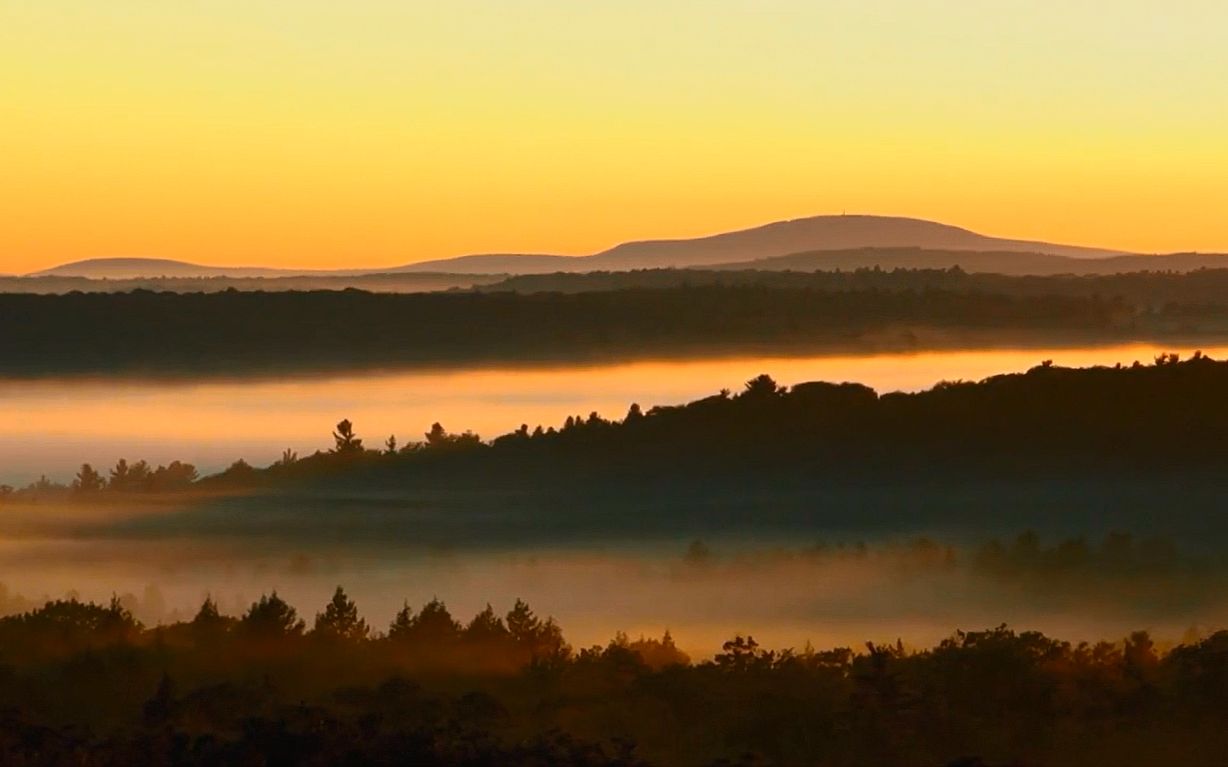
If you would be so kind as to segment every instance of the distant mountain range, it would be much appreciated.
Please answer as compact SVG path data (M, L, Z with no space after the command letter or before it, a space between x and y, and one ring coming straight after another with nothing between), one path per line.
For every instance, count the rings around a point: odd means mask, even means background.
M721 265L733 262L748 262L802 252L876 248L914 248L966 251L1006 251L1038 253L1073 258L1094 258L1119 255L1123 252L1040 242L1001 239L982 235L958 227L911 218L860 215L820 216L772 223L760 227L692 239L655 240L626 243L590 256L475 256L429 261L402 267L396 271L487 272L537 273L563 271L616 271L651 268L672 268Z
M631 242L588 256L529 254L485 254L427 261L383 269L312 270L207 266L165 259L131 258L93 259L62 265L29 276L65 276L114 279L153 277L198 278L226 277L355 276L382 273L531 274L695 267L782 270L854 269L859 267L904 268L946 268L957 265L968 271L988 271L1012 274L1101 273L1145 270L1184 270L1228 264L1224 256L1199 254L1139 255L1110 250L1033 241L996 238L936 222L908 218L864 215L843 215L803 218L699 238Z

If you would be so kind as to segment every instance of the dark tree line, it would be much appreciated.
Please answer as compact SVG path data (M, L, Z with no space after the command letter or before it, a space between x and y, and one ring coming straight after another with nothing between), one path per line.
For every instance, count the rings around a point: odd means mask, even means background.
M83 463L68 485L53 482L44 476L22 489L0 484L0 499L8 497L24 498L67 495L80 500L94 500L104 495L173 493L191 489L200 477L195 465L178 461L152 468L144 459L130 463L125 459L119 459L115 466L104 473L96 469L89 463Z
M597 496L608 491L620 496L651 487L734 484L778 489L867 480L903 481L918 478L1069 476L1106 480L1114 476L1160 477L1172 472L1217 472L1228 462L1228 411L1221 406L1228 383L1228 364L1196 354L1186 362L1166 353L1150 364L1082 369L1060 368L1045 362L1022 374L997 375L980 382L945 382L923 392L879 394L862 384L814 382L782 387L765 374L747 383L741 392L724 392L683 405L642 408L633 404L623 419L611 420L594 413L569 416L560 426L525 426L487 442L471 432L453 433L437 422L417 441L398 442L394 435L372 450L348 419L337 424L331 450L301 457L290 451L270 467L258 469L241 460L223 472L195 481L192 466L176 463L152 471L143 462L117 464L104 484L108 490L273 488L300 489L339 484L355 488L408 487L421 492L463 486L501 488L530 494L556 490ZM73 483L78 493L102 491L103 477L86 465ZM8 496L20 498L67 492L46 479Z
M1223 307L1228 299L1228 268L1207 268L1162 270L1156 263L1157 270L1123 269L1105 273L1008 274L961 268L855 268L831 270L796 269L792 271L676 269L654 269L614 272L567 273L515 276L474 289L483 292L552 292L571 293L628 290L751 286L771 289L852 292L878 291L893 292L935 290L1019 297L1051 296L1119 298L1140 312L1174 310L1178 307Z
M309 623L275 593L263 596L239 617L224 616L208 598L191 621L145 628L114 599L108 606L62 600L0 621L0 761L5 764L174 765L240 764L609 765L794 764L995 765L1228 764L1228 631L1162 651L1145 631L1116 642L1072 643L1001 626L983 631L959 631L930 649L910 649L898 642L868 642L861 648L767 650L748 634L735 635L711 658L693 663L669 638L631 640L621 633L605 645L573 650L553 621L540 619L521 601L502 617L488 607L462 626L437 599L416 610L405 607L385 631L374 632L341 588Z
M450 482L462 475L534 484L549 475L551 484L637 477L665 481L693 475L803 479L927 474L968 471L1016 474L1041 468L1057 473L1185 471L1220 468L1228 458L1228 415L1221 403L1228 386L1228 364L1197 354L1185 361L1165 353L1150 364L1082 369L1060 368L1045 362L1022 374L999 375L979 382L945 382L923 392L878 394L862 384L813 382L784 387L765 374L748 381L740 392L725 391L684 405L641 408L634 404L620 421L594 414L569 416L560 426L523 426L488 442L471 433L454 434L435 423L423 440L380 450L351 449L352 436L328 451L238 477L251 482L276 484L321 478L380 483L385 481ZM227 474L206 481L225 483Z
M415 292L457 289L501 281L506 275L455 274L419 272L348 275L341 276L327 275L280 276L93 278L51 275L16 277L0 276L0 293L63 294L73 292L129 292L135 290L183 293L210 293L228 290L251 291L292 291L356 289L377 292Z
M841 290L771 287L749 284L573 293L473 293L375 294L360 291L184 294L138 291L124 294L0 295L0 327L21 327L23 332L0 335L0 373L15 375L85 372L222 374L289 369L340 369L377 364L382 366L492 360L565 360L744 350L814 350L863 346L871 339L910 348L920 343L913 331L936 329L981 334L1021 331L1049 338L1119 339L1166 330L1163 322L1140 328L1139 309L1119 299L1098 296L1010 295L938 288Z

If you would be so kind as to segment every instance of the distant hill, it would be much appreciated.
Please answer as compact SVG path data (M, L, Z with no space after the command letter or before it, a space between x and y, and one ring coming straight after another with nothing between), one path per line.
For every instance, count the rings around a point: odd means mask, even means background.
M1228 254L1218 253L1176 253L1172 254L1124 255L1102 259L1082 260L1077 265L1082 269L1081 274L1108 274L1143 271L1163 271L1188 272L1203 269L1222 269L1228 267Z
M1032 252L937 250L917 248L861 248L848 250L819 250L740 262L707 264L703 268L724 270L799 271L805 272L842 270L847 271L860 268L903 269L948 269L956 266L968 272L1014 275L1055 275L1062 274L1091 275L1146 271L1167 271L1186 272L1204 268L1228 268L1228 257L1223 254L1123 255L1098 258L1077 258Z
M349 277L388 273L389 269L344 269L330 270L204 265L169 259L133 257L129 258L105 258L89 259L65 264L27 275L29 277L78 277L92 279L125 280L149 278L202 279L225 278Z
M579 259L570 256L515 254L482 254L411 264L397 267L327 270L218 266L204 265L168 259L148 258L105 258L81 260L25 275L32 278L56 277L119 280L149 279L286 278L294 277L337 278L383 275L427 274L475 275L508 274L536 274L575 270L571 268Z
M990 237L957 227L919 219L865 215L820 216L777 222L749 229L697 238L630 242L593 255L574 257L544 256L516 256L466 257L428 261L402 269L447 272L479 271L485 273L506 272L519 274L703 266L746 262L810 251L846 251L869 248L915 248L929 250L1015 252L1084 259L1125 255L1120 251Z
M301 270L252 267L217 267L163 259L131 258L92 259L59 266L36 275L127 279L143 277L241 277L311 275L352 275L376 273L531 274L707 266L733 264L745 269L749 263L795 254L835 251L844 252L841 268L854 268L855 251L867 249L908 249L995 254L992 262L1006 265L1011 273L1021 273L1018 267L1007 263L1019 253L1040 257L1029 260L1050 274L1059 262L1052 258L1099 259L1128 255L1117 251L1032 241L1002 239L935 222L909 218L865 215L817 216L773 223L758 227L697 238L629 242L592 255L572 256L537 254L482 254L420 262L392 268L333 270ZM935 265L927 260L914 263L903 260L900 265L927 267ZM763 265L754 268L803 268L798 266Z
M1094 258L1118 255L1122 252L1030 241L1009 240L985 236L961 228L924 220L883 216L850 215L846 216L821 216L774 223L750 229L695 239L650 241L624 244L586 259L599 268L614 269L707 265L766 258L812 250L845 250L863 248L916 248L964 251L1016 251L1077 258Z
M576 264L585 260L583 257L533 254L479 254L422 262L381 270L388 273L417 273L422 272L460 274L541 274L559 272L575 271Z
M148 277L196 278L285 276L293 274L309 274L311 270L290 270L256 267L215 267L168 259L148 258L99 258L73 262L35 273L29 276L82 277L97 279L130 279Z

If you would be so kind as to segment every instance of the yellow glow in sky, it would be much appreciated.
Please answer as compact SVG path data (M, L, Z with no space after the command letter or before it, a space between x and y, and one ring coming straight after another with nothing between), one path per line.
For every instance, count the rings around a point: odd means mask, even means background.
M320 267L381 266L475 252L591 253L628 239L705 234L790 217L845 211L927 217L993 234L1145 251L1228 250L1228 5L1220 0L1001 0L628 0L582 3L553 0L349 0L0 0L0 272L24 272L91 257L152 256L212 263Z

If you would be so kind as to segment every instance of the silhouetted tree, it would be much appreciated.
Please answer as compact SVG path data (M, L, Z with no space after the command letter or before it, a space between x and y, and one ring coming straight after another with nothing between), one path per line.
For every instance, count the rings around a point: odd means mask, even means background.
M563 638L561 629L552 617L542 621L523 600L517 599L513 607L506 616L506 625L513 641L535 662L555 662L566 658L571 650Z
M95 493L103 489L106 485L106 479L89 464L85 462L76 475L71 488L76 492L82 494Z
M442 645L452 642L459 637L461 626L453 618L444 603L436 598L425 604L419 612L410 619L407 632L400 633L401 638L425 644Z
M770 666L774 656L769 652L763 651L753 637L737 635L734 639L724 642L722 646L722 652L715 656L714 661L718 667L732 671L744 672L757 667Z
M403 606L396 614L390 625L389 630L387 635L388 639L399 642L409 640L414 624L414 612L406 600Z
M541 629L541 622L534 613L526 602L518 598L506 617L506 625L513 639L521 643L529 644L535 640Z
M481 441L479 436L470 432L465 432L461 434L452 434L446 431L437 421L425 435L425 447L431 450L438 451L446 449L473 448L481 446Z
M762 374L745 383L741 397L753 400L769 399L783 395L787 390L783 387L778 385L770 375Z
M126 485L129 473L129 468L127 460L122 458L117 461L115 468L110 470L110 485L117 489L122 486Z
M641 637L637 640L626 642L626 648L637 654L641 660L649 669L658 670L674 666L687 666L690 662L690 657L677 647L670 631L667 629L660 640Z
M148 489L159 491L172 491L185 489L189 487L197 480L198 476L195 466L177 461L172 461L168 466L160 466L152 472L147 481Z
M208 641L216 641L217 637L231 628L235 624L235 619L221 615L216 603L211 596L206 596L199 609L189 625L195 635Z
M335 442L334 452L338 454L350 454L362 451L362 440L356 437L354 432L352 423L348 419L344 419L336 425L336 431L332 432Z
M448 440L448 434L439 422L432 423L431 429L425 435L425 442L428 447L437 448L446 445Z
M108 484L109 489L122 492L141 492L148 489L152 473L146 461L142 460L130 464L124 459L120 459L110 473L110 478Z
M345 593L342 587L338 585L331 600L323 612L316 615L312 634L322 639L355 642L365 640L369 634L369 628L365 620L360 617L356 605Z
M279 597L275 590L271 595L262 595L258 601L253 603L239 621L238 627L244 635L255 638L268 639L276 639L302 635L306 623L297 617L296 610Z
M216 477L223 484L240 487L253 483L257 477L257 470L243 459L238 459Z
M510 637L510 633L501 618L495 614L492 606L488 603L483 611L477 614L465 628L465 639L480 642L495 642L504 640Z

